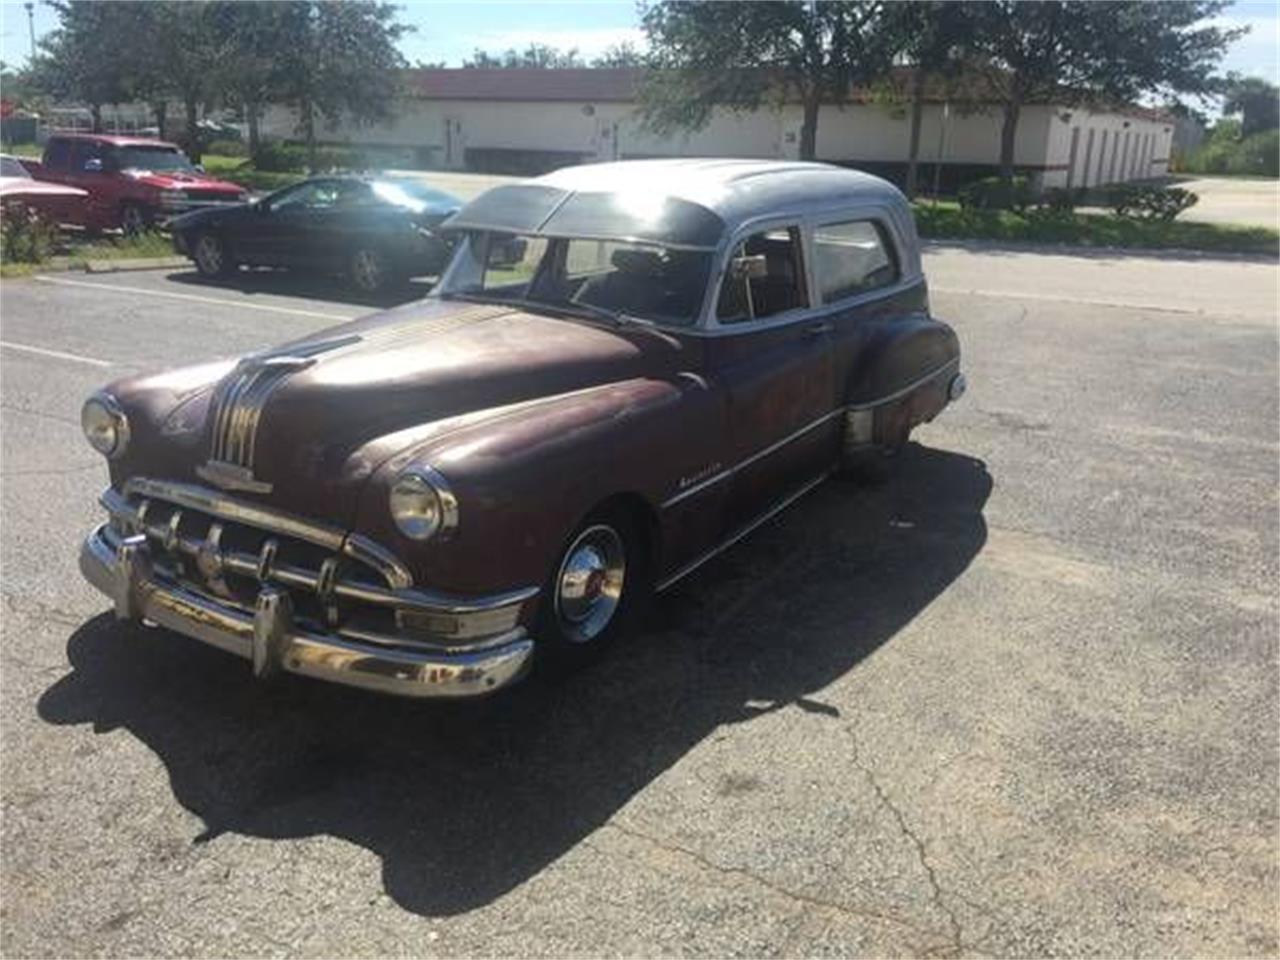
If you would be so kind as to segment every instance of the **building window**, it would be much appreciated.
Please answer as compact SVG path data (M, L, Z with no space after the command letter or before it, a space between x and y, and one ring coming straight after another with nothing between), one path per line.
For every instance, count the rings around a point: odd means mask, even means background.
M808 305L799 231L794 227L767 231L751 236L735 248L718 297L717 318L720 323L728 324L766 318Z
M827 304L893 284L899 278L898 266L892 248L881 227L873 222L864 220L821 225L814 230L814 256L818 287L822 303Z

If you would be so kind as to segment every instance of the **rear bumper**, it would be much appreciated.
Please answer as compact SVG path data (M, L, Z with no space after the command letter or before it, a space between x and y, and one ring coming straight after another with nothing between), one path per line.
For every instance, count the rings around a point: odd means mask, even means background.
M534 643L520 626L473 651L432 652L390 648L306 629L293 622L288 593L266 586L260 591L254 613L214 601L166 580L153 572L145 537L129 537L116 543L105 525L94 530L83 543L79 567L88 581L114 601L117 618L128 621L154 623L252 661L254 676L265 677L281 670L378 692L418 698L455 698L488 694L521 679L530 664Z

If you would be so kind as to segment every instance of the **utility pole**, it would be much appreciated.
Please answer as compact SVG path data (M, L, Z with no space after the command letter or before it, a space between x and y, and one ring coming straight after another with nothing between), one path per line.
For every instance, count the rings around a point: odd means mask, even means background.
M30 56L33 63L36 57L36 45L34 29L34 4L33 0L27 0L24 4L28 19L30 46Z

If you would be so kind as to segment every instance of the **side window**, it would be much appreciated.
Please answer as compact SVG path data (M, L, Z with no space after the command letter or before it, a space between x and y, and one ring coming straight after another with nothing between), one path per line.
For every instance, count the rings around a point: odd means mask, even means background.
M720 323L734 323L766 318L808 305L799 230L793 227L766 231L750 236L734 250L722 284L717 303L717 317Z
M92 159L101 160L103 151L99 143L92 141L75 141L71 152L70 163L72 172L83 171L86 162Z
M897 282L899 271L895 254L883 228L871 221L864 220L822 225L814 229L814 257L818 288L824 305Z
M45 154L44 166L53 170L66 170L68 167L71 149L71 141L54 139L49 141Z

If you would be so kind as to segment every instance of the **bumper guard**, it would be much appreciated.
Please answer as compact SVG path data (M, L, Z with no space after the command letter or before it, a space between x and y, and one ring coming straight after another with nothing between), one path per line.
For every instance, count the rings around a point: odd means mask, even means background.
M216 602L154 575L145 536L139 535L119 539L118 547L110 541L105 524L90 533L80 553L80 569L89 582L113 600L117 618L127 621L155 623L251 661L254 675L262 679L282 670L332 682L397 695L424 698L468 697L490 693L519 679L528 668L534 644L521 626L475 650L440 652L405 650L360 643L332 634L312 631L293 621L290 595L267 584L259 592L254 613Z

